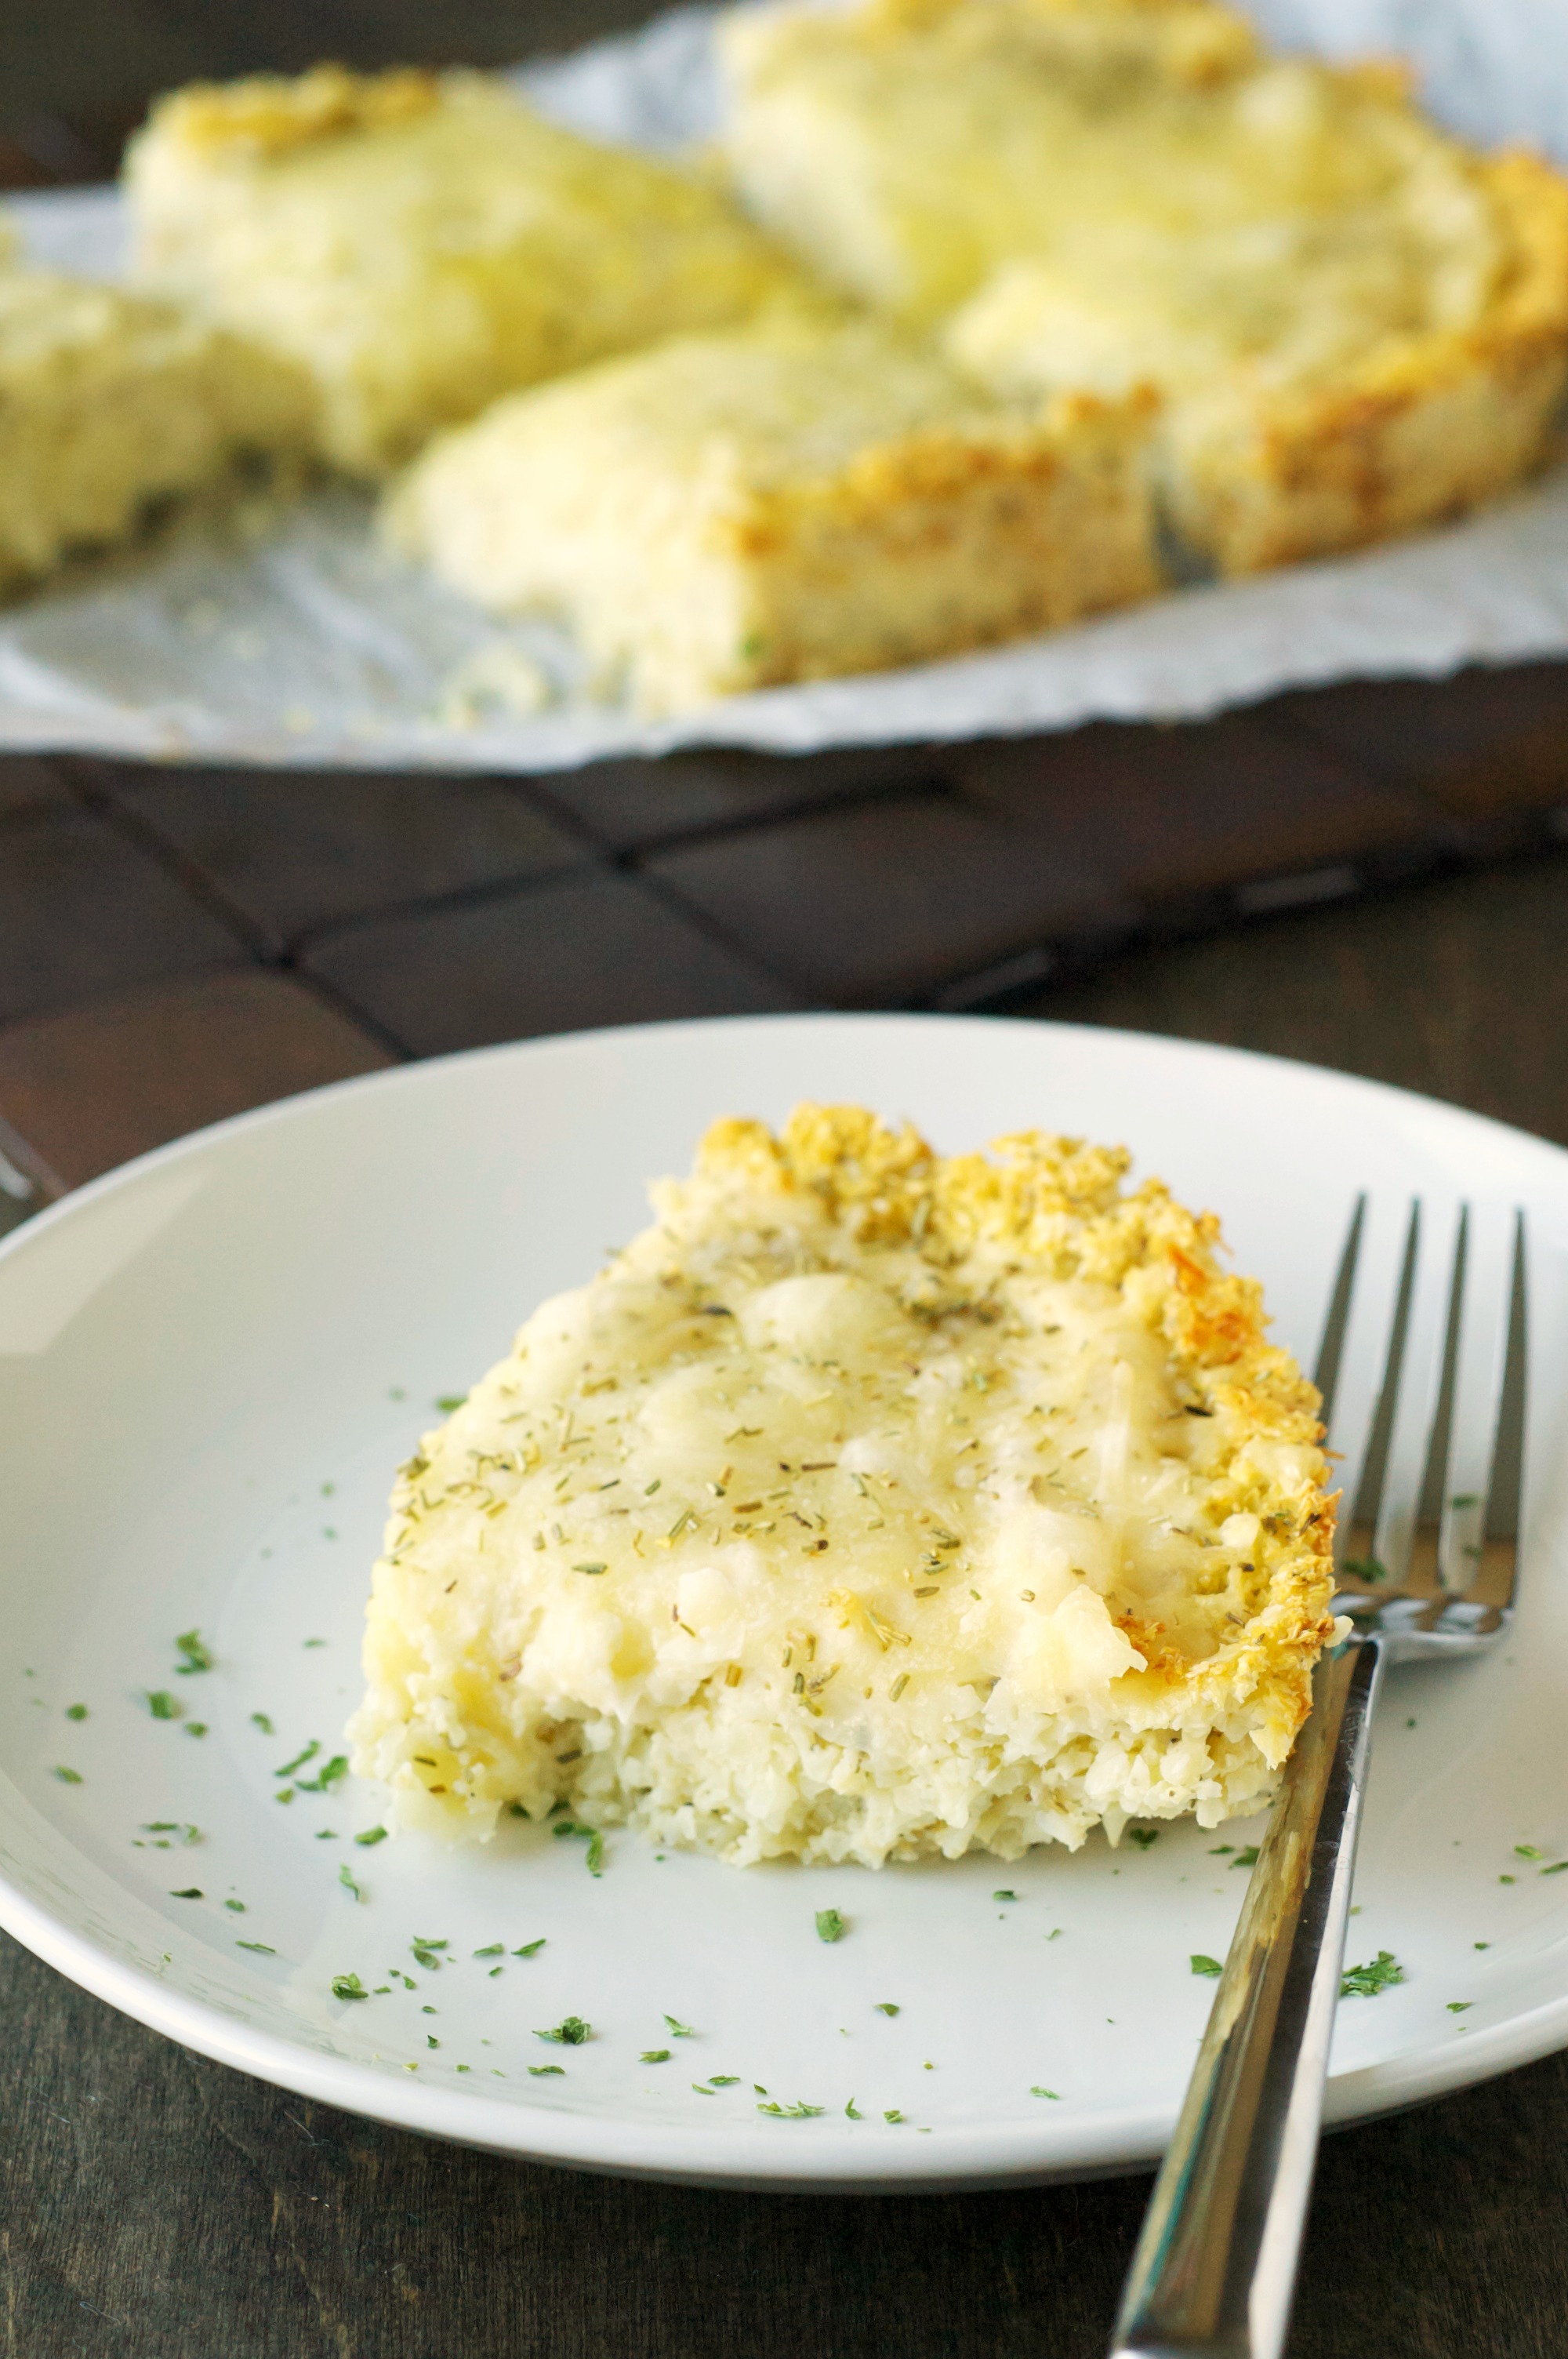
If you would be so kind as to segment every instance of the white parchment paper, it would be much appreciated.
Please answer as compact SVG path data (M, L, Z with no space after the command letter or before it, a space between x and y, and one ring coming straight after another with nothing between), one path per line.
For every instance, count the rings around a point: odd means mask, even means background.
M0 746L312 766L534 771L611 755L717 742L796 753L838 744L947 739L1067 725L1096 717L1196 717L1283 687L1354 675L1443 674L1463 664L1568 653L1568 468L1460 526L1352 558L1293 569L1255 582L1189 588L1125 614L971 658L730 700L696 715L655 724L587 697L570 639L544 623L499 626L377 549L368 502L345 490L319 494L244 537L190 528L160 549L38 594L0 616ZM1568 159L1568 0L1253 0L1253 14L1279 43L1337 54L1394 50L1418 60L1429 105L1465 135L1488 144L1522 138ZM518 75L546 110L589 132L668 152L713 131L719 103L711 55L712 10L685 7L635 35ZM124 224L113 192L70 190L13 201L33 256L92 277L119 274ZM542 674L552 692L545 710L526 713L516 690Z

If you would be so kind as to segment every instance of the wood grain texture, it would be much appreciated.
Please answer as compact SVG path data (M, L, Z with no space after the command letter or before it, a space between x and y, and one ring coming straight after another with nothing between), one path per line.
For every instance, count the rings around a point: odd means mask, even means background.
M117 2359L1099 2359L1147 2190L1144 2177L1038 2190L917 2198L785 2197L669 2189L513 2163L415 2137L287 2095L183 2051L109 2010L0 1936L0 2002L12 2046L28 2058L25 2093L5 2126L5 2228L0 2234L0 2348L9 2359L107 2354ZM1568 2060L1559 2056L1421 2111L1330 2137L1324 2149L1290 2359L1561 2359L1567 2312Z
M72 1187L174 1137L287 1095L379 1069L395 1060L344 1015L291 975L244 968L159 986L0 1030L0 1114L51 1170Z
M71 773L93 801L124 818L188 869L193 885L236 915L252 940L267 955L291 955L305 940L338 924L523 883L568 868L587 856L579 835L539 809L524 786L513 781L378 773L246 770L78 763Z
M1024 1012L1212 1041L1296 1058L1430 1093L1568 1145L1568 853L1558 851L1478 873L1452 876L1161 947L1136 948L1091 977L1038 995Z

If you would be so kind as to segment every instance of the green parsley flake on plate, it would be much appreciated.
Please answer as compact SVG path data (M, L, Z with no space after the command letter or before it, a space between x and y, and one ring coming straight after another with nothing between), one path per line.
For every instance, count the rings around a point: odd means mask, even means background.
M1342 1976L1340 1997L1378 1995L1383 1991L1405 1981L1404 1971L1390 1951L1380 1950L1373 1961L1346 1969Z

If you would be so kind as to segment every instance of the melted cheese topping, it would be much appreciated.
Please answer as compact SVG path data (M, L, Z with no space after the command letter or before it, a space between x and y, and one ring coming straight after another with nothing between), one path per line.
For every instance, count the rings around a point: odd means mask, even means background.
M614 1706L629 1624L647 1636L633 1651L647 1679L665 1658L683 1688L694 1665L735 1661L763 1680L799 1668L824 1716L845 1723L899 1674L954 1683L1051 1662L1068 1683L1142 1666L1117 1617L1135 1615L1189 1659L1208 1656L1229 1614L1247 1610L1252 1525L1222 1537L1208 1516L1202 1418L1188 1415L1160 1343L1108 1287L969 1267L959 1288L935 1282L916 1252L855 1255L845 1239L774 1218L706 1240L699 1255L676 1256L656 1231L605 1279L545 1305L442 1442L440 1474L423 1469L409 1498L417 1544L465 1560L481 1549L505 1561L521 1586L517 1642L542 1603L561 1617L543 1653L577 1652L587 1632L617 1626L595 1681L597 1701Z
M1065 5L1050 0L965 0L958 5L771 10L731 19L724 38L736 95L730 149L738 178L758 212L800 245L827 276L876 301L929 319L962 301L1007 262L1038 260L1108 310L1185 313L1222 348L1249 348L1306 309L1339 309L1338 349L1374 327L1463 325L1486 305L1503 257L1498 222L1472 158L1410 108L1395 76L1340 71L1308 60L1260 60L1237 19L1220 8ZM1212 38L1198 71L1184 50L1206 24Z
M657 1750L698 1716L704 1731L655 1820L671 1839L708 1840L740 1855L813 1847L813 1830L762 1840L776 1748L838 1765L839 1855L882 1856L890 1847L964 1848L1008 1748L1035 1757L1168 1701L1254 1628L1281 1563L1324 1510L1310 1417L1244 1432L1165 1332L1157 1271L1060 1266L1000 1234L955 1254L934 1229L878 1236L810 1188L783 1190L718 1158L694 1180L658 1191L660 1220L589 1285L543 1304L503 1361L403 1472L372 1606L356 1766L389 1776L407 1820L488 1823L502 1793L536 1810L568 1790L619 1816L670 1771L615 1758L641 1730ZM867 1842L846 1804L855 1781L917 1799ZM1120 1810L1113 1779L1091 1812L1036 1808L1029 1841ZM1252 1790L1282 1748L1265 1712L1254 1724ZM956 1843L917 1837L944 1778ZM966 1720L985 1729L986 1767L955 1734ZM1199 1734L1195 1783L1222 1794ZM1189 1698L1175 1717L1201 1730L1214 1715ZM717 1835L692 1815L703 1784Z
M1365 186L1268 190L1249 168L1236 172L1237 217L1183 220L1179 205L1128 209L1061 228L1048 257L1006 263L953 321L948 349L984 383L1015 392L1073 386L1117 393L1144 383L1188 399L1213 392L1230 372L1250 396L1334 382L1382 343L1470 329L1488 313L1511 255L1490 195L1469 159L1411 115L1370 98L1351 97L1324 70L1295 60L1255 76L1235 102L1246 143L1278 125L1286 157L1339 133L1344 158L1361 162Z
M293 84L268 79L176 95L158 105L127 153L126 181L142 279L231 322L305 368L319 386L321 446L336 462L373 474L408 455L439 425L473 415L497 396L664 333L739 319L795 282L794 273L715 188L692 174L580 137L537 114L498 81L468 72L360 79L325 69Z

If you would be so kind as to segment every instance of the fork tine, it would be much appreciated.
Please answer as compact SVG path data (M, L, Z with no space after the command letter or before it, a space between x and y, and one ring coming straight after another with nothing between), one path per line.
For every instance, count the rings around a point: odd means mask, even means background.
M1390 1417L1388 1443L1370 1551L1390 1586L1404 1584L1410 1575L1412 1547L1430 1457L1441 1452L1442 1441L1433 1432L1464 1265L1465 1215L1462 1206L1417 1201L1411 1212L1408 1308Z
M1338 1456L1343 1504L1336 1546L1338 1560L1357 1551L1350 1543L1351 1527L1375 1516L1380 1476L1376 1462L1380 1418L1390 1364L1397 1370L1397 1348L1402 1330L1410 1244L1409 1217L1374 1196L1357 1215L1359 1232L1348 1313L1333 1368L1336 1376L1327 1440ZM1323 1367L1331 1337L1325 1327ZM1362 1535L1361 1548L1370 1546L1370 1531Z
M1487 1538L1519 1539L1522 1522L1525 1429L1527 1408L1528 1344L1528 1262L1525 1216L1522 1210L1515 1212L1509 1328L1487 1523Z
M1368 1207L1368 1196L1363 1190L1356 1199L1329 1299L1313 1379L1321 1397L1321 1417L1325 1430L1332 1424L1338 1380Z
M1455 1593L1470 1590L1481 1570L1487 1535L1510 1542L1517 1538L1521 1487L1526 1332L1526 1261L1523 1215L1497 1205L1469 1207L1465 1226L1464 1288L1455 1372L1453 1430L1438 1544L1439 1576L1444 1589Z

